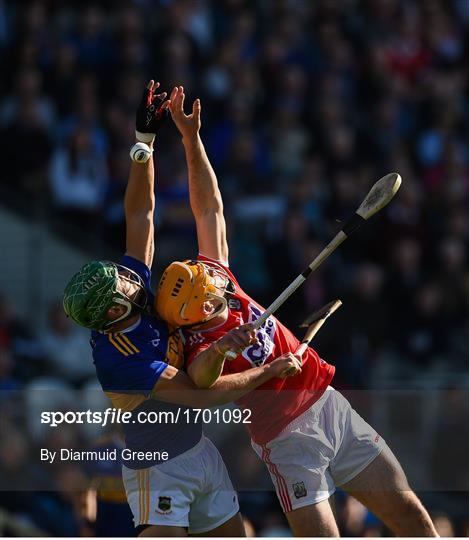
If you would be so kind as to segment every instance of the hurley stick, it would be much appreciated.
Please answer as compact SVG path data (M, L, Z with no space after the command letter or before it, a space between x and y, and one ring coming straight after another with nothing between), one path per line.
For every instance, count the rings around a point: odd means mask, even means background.
M388 204L398 190L401 184L401 176L397 173L390 173L376 182L371 189L352 217L346 222L344 226L331 241L318 255L310 264L277 298L254 323L254 327L258 328L262 326L270 315L277 311L290 296L304 283L311 273L315 271L337 248L346 239L368 219Z
M389 173L375 183L352 217L347 221L343 227L330 242L309 265L278 297L253 324L254 328L258 329L265 323L269 316L276 312L291 295L304 283L311 273L315 271L337 248L345 240L367 220L388 204L397 192L402 182L401 176L397 173ZM236 358L237 354L232 351L227 351L224 355L230 358Z

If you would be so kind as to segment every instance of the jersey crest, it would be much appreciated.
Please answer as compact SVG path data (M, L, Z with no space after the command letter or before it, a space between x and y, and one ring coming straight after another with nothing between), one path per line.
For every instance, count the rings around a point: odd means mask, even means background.
M229 309L238 311L241 310L241 303L239 299L235 298L229 298L228 301L228 305Z
M190 334L188 338L188 342L190 347L203 343L205 340L204 336L200 333L196 333L194 334Z

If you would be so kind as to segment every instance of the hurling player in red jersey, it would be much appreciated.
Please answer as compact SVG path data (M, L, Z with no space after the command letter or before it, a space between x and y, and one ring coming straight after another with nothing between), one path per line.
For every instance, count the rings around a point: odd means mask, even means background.
M272 379L237 401L238 405L252 410L250 432L253 448L267 465L284 511L294 534L298 536L338 536L339 532L329 500L338 485L366 506L396 534L404 536L438 536L429 515L409 486L401 466L382 438L352 408L347 400L330 386L335 368L320 358L314 349L308 348L301 359L296 358L293 377ZM222 199L215 174L205 153L199 133L200 122L192 123L183 111L184 91L180 86L171 96L171 113L177 126L185 125L184 136L189 177L205 178L204 193L191 192L190 202L194 215L204 215L204 231L198 230L200 252L196 260L172 263L165 271L159 284L156 303L160 317L184 330L188 374L199 387L209 388L224 374L241 374L252 367L268 364L280 356L294 355L300 344L293 334L273 316L258 330L254 331L252 324L265 310L243 290L228 267L228 249ZM236 358L229 358L226 353L235 350ZM194 104L200 115L200 101ZM187 139L193 140L188 152Z

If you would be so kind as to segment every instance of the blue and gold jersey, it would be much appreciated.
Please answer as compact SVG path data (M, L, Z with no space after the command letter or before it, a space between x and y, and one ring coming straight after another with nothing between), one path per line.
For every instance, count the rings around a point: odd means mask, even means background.
M147 314L142 314L135 324L121 332L106 334L92 331L91 343L93 350L93 357L98 379L104 391L116 408L132 412L132 420L127 424L123 424L126 445L130 450L167 452L171 459L193 447L200 440L202 433L200 425L183 423L151 424L137 421L139 412L154 412L159 416L161 412L179 413L178 417L184 418L183 412L187 407L160 402L151 398L150 395L159 378L169 364L179 369L184 363L182 338L179 332L172 329L162 320ZM150 289L151 270L142 262L125 255L120 263L138 273L143 279L149 295L149 303L153 306L153 296ZM126 466L133 468L153 466L155 462L137 461L139 462L126 462Z

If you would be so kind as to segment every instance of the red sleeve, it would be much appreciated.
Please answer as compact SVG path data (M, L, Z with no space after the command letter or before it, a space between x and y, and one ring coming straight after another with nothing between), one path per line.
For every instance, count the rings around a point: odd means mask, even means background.
M210 347L213 342L209 343L204 343L199 346L193 347L191 350L187 349L186 356L186 362L185 367L188 368L190 364L194 361L198 354L206 350ZM233 373L231 369L231 362L225 362L222 374L224 375Z
M186 347L186 367L188 367L194 360L197 355L207 349L208 349L211 344L212 343L204 343L199 346Z

